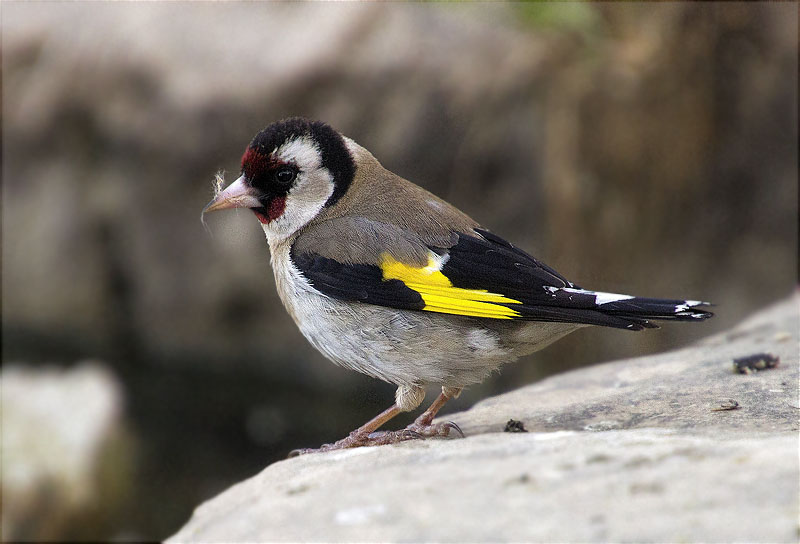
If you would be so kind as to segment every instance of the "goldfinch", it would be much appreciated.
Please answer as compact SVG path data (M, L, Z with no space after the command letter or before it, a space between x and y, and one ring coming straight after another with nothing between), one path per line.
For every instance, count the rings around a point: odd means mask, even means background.
M277 289L282 302L306 339L328 359L342 366L397 385L395 404L338 442L298 453L389 443L416 437L445 436L459 429L452 423L432 423L437 411L466 386L480 382L501 365L541 349L576 329L589 325L638 330L656 327L649 320L701 321L713 315L704 309L709 303L693 300L668 300L592 291L578 287L553 269L488 230L447 202L382 167L369 151L322 122L293 118L271 124L255 136L241 159L241 175L206 206L203 213L230 208L251 208L266 234ZM410 426L398 432L375 432L398 413L416 409L423 402L425 385L441 386L441 395Z

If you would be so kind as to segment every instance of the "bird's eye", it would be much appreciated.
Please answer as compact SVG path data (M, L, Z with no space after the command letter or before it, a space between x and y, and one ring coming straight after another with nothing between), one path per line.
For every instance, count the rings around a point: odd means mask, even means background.
M282 168L277 170L275 174L275 179L278 184L285 186L290 184L296 179L297 173L294 169L288 168Z

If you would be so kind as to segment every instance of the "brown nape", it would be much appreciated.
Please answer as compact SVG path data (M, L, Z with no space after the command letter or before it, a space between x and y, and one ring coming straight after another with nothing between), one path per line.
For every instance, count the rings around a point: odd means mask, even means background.
M467 232L478 226L477 222L450 204L415 184L385 169L370 152L356 144L351 144L351 149L357 160L358 167L351 189L340 201L336 211L330 213L329 218L345 215L361 217L399 226L424 238L431 237L436 239L449 238L451 232Z
M453 232L470 233L478 224L468 216L440 198L383 168L369 152L354 143L348 143L357 160L358 168L351 189L331 208L324 208L318 216L307 225L302 236L298 238L295 247L297 253L307 252L350 263L377 264L386 251L397 260L408 264L422 266L428 263L429 247L450 248L458 239L453 237Z

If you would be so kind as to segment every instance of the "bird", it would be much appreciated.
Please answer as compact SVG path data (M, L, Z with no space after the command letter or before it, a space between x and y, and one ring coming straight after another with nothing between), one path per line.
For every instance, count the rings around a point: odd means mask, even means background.
M433 422L445 402L460 395L463 388L480 382L503 364L531 354L584 326L601 326L636 331L658 327L650 320L701 321L712 316L706 301L651 298L587 290L569 281L559 272L487 229L448 202L383 167L369 151L324 122L295 117L274 122L256 134L242 155L240 176L223 190L218 183L213 200L203 209L203 214L230 208L250 208L263 229L269 248L276 287L281 301L304 337L331 362L396 385L395 403L336 443L292 451L300 454L398 442L411 439L464 435L454 422ZM428 408L403 430L391 431L378 430L396 415L417 409L424 400L426 386L440 386L441 392Z

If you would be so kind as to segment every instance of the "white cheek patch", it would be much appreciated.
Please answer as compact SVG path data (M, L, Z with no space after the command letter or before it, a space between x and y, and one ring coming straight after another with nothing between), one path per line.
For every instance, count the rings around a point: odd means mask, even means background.
M287 197L283 214L271 222L262 225L268 238L285 239L301 228L318 215L334 191L333 176L327 168L318 167L311 171L302 170Z
M288 141L276 149L273 154L277 159L295 164L301 171L308 172L312 172L322 165L321 154L317 146L313 140L308 137L299 137Z

